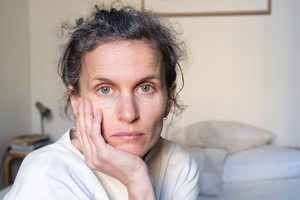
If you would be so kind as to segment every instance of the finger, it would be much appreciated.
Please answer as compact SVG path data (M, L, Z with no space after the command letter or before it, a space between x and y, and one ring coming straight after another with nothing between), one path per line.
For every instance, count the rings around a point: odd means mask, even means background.
M85 127L84 112L83 98L80 98L79 100L78 115L78 119L79 131L81 138L82 144L83 144L82 148L84 152L84 156L88 159L91 158L91 150L90 145L88 140L86 131Z
M79 114L79 112L80 98L79 96L76 106L77 106L77 110L76 117L77 117L76 122L76 127L77 137L78 137L80 142L81 148L82 153L85 154L85 150L84 148L83 150L84 146L80 130Z
M90 136L92 143L95 147L95 148L100 150L101 152L101 149L105 151L106 143L102 135L101 131L102 115L101 111L96 111L96 112L91 129Z
M100 167L103 163L103 158L105 158L105 155L108 155L107 146L101 134L101 124L102 118L101 113L99 110L98 113L97 111L93 120L91 131L88 138L90 143L92 154L93 163L94 163L96 167ZM110 156L106 156L106 158L108 157Z
M81 151L83 151L83 146L82 138L80 132L80 128L78 120L77 119L76 126L76 134L78 135L76 135L79 139L81 147ZM83 153L85 152L81 152Z
M87 140L88 140L91 149L92 159L96 158L94 157L94 152L98 152L97 151L94 145L90 136L92 124L94 123L94 118L92 105L91 101L87 99L83 99L84 105L84 115L86 131ZM101 134L100 132L101 128L99 131L99 134Z
M88 134L90 133L93 119L93 114L92 105L90 101L91 100L85 99L83 99L84 111L84 115L85 129Z

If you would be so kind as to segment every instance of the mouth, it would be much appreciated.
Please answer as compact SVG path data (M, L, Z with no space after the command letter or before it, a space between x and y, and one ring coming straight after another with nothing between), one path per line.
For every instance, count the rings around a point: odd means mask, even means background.
M111 136L112 137L122 140L130 141L133 140L137 140L141 138L145 135L144 133L136 132L119 132Z

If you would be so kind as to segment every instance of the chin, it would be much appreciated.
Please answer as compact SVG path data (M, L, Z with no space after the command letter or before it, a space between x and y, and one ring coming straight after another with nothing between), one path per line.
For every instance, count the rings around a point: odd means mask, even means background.
M144 147L139 146L141 145L127 144L123 144L125 145L119 145L114 147L127 152L133 154L142 158L148 151L148 148L144 146Z

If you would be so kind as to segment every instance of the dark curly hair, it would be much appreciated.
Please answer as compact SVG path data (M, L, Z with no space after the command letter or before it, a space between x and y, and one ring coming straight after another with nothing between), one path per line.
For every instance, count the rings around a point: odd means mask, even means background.
M129 7L115 8L113 3L109 9L104 8L104 6L100 7L96 5L92 13L87 19L81 18L77 19L75 25L72 25L65 23L62 26L63 35L67 31L69 38L67 44L64 45L63 52L58 65L58 72L65 86L72 86L73 90L68 93L67 100L64 109L66 117L71 119L69 112L70 104L70 99L72 95L78 95L80 90L79 80L81 71L81 65L84 55L104 43L123 40L144 40L155 47L161 53L166 73L166 82L169 99L172 101L173 113L180 114L185 107L178 102L178 93L171 96L171 90L176 82L177 74L177 68L178 68L182 78L182 83L184 83L182 72L179 61L183 56L185 51L184 44L183 42L178 42L177 34L175 30L162 23L160 17L148 11L139 11Z

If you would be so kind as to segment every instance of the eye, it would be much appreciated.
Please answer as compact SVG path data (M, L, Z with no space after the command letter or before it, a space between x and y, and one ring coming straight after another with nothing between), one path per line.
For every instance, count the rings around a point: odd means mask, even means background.
M148 85L142 85L140 88L140 90L144 93L149 93L153 91L153 90L152 86Z
M103 86L105 87L101 87L97 90L99 91L103 94L106 95L110 93L111 92L111 88L109 87Z

